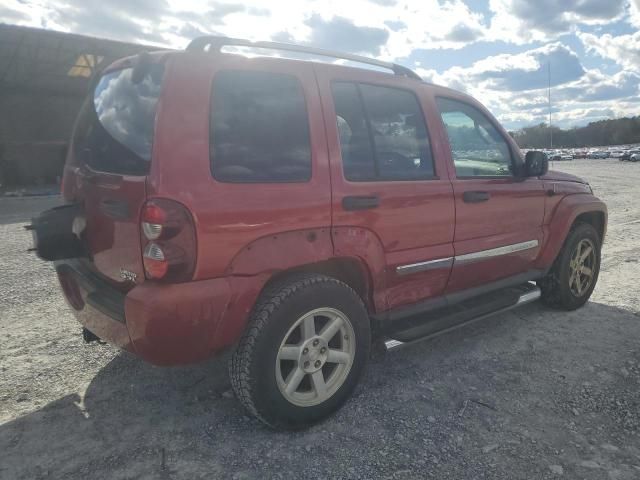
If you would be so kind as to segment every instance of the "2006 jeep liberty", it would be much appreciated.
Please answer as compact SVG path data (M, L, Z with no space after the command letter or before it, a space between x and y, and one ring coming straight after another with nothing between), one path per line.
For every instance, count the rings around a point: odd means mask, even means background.
M584 305L596 284L608 211L585 181L567 174L548 172L546 155L532 150L523 158L519 148L489 112L471 96L425 82L406 67L369 58L291 45L204 36L193 41L185 51L147 53L114 62L96 78L76 123L63 175L64 206L41 213L31 224L39 257L54 261L61 287L87 339L103 339L160 366L197 362L231 347L230 375L235 395L252 414L274 428L302 428L326 417L340 407L354 390L369 358L373 337L391 348L440 333L492 313L538 299L567 311ZM373 65L375 69L281 58L237 55L237 48L270 49L333 57Z

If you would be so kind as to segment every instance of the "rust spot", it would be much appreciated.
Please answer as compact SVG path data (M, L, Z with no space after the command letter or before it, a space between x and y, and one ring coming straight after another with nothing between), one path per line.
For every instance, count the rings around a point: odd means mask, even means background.
M315 242L317 238L317 236L315 232L309 232L307 236L307 240L310 242Z

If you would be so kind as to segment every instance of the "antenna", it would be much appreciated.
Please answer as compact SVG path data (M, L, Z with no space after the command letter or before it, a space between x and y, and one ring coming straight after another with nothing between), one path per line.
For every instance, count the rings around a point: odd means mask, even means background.
M553 132L552 127L551 92L551 77L550 58L548 61L548 101L549 119L549 123L550 145L550 149L554 148L553 147Z

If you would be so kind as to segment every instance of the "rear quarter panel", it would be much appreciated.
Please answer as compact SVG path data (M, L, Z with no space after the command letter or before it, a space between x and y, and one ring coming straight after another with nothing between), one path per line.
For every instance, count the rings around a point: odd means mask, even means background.
M196 225L198 246L195 279L204 279L229 274L251 275L277 267L283 254L290 263L300 261L306 252L305 246L313 242L316 259L332 251L330 236L320 230L331 226L331 194L325 136L320 103L315 76L310 65L299 62L261 58L250 59L233 55L184 54L174 56L168 67L165 89L158 116L155 162L150 175L149 197L160 196L180 201L192 212ZM303 89L307 107L312 157L312 180L300 183L224 183L214 180L210 169L209 136L211 90L217 71L228 70L256 70L290 74L298 79ZM302 232L290 234L275 241L272 236L295 231Z

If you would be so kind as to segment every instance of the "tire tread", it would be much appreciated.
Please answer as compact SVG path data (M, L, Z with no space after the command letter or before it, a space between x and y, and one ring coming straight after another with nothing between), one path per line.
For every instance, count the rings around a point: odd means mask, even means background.
M573 237L582 230L586 233L595 234L595 238L599 238L597 232L591 224L584 222L576 222L571 228L568 233L564 243L553 264L548 274L537 283L541 290L541 299L543 303L551 307L571 310L575 308L567 304L563 297L561 290L563 287L560 282L560 271L565 261L565 256L569 254L568 250L573 243ZM602 247L599 242L596 246L598 250Z
M263 291L255 305L249 319L247 328L229 362L229 375L235 396L246 409L259 420L273 428L278 428L260 413L255 400L256 395L251 376L251 367L254 356L254 350L257 340L265 329L269 327L269 320L274 312L292 296L305 289L312 288L320 283L334 283L350 291L358 298L358 294L348 285L334 278L319 274L299 274L274 283Z

